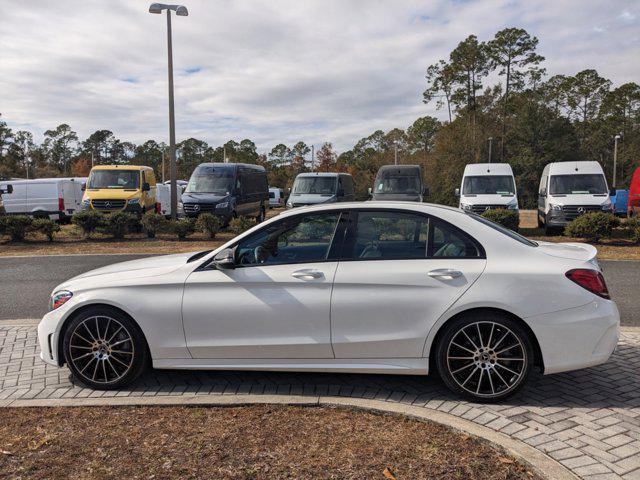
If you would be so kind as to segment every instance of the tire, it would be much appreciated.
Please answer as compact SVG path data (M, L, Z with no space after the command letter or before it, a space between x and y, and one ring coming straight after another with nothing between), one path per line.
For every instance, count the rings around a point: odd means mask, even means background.
M93 307L83 311L71 320L66 329L63 340L64 358L75 379L89 388L100 390L109 390L118 389L131 384L146 370L150 359L146 342L140 329L129 317L114 309L106 307Z
M544 234L547 236L551 236L555 234L555 229L547 224L545 222L544 227Z
M506 316L490 312L485 312L461 317L448 324L436 346L435 359L437 371L447 387L456 394L479 403L489 403L502 400L516 393L524 384L531 370L534 359L534 352L531 339L525 329L517 322Z

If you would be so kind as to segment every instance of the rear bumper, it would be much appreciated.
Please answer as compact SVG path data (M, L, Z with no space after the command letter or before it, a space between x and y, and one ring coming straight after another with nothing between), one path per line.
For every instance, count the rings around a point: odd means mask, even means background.
M615 302L603 299L597 299L583 306L542 315L524 318L536 336L543 356L545 374L550 374L590 367L606 362L614 351L619 337L619 313Z

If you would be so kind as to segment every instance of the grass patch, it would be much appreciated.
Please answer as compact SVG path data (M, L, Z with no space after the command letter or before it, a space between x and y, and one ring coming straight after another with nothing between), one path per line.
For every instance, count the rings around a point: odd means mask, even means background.
M403 417L334 408L271 406L249 406L226 408L177 407L101 407L0 409L0 471L9 478L157 478L275 479L279 478L402 479L538 479L534 473L498 449L482 441L433 423L414 420Z

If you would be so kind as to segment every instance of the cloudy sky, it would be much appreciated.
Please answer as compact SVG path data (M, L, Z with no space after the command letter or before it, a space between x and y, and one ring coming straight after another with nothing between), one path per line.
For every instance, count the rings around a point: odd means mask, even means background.
M467 1L421 0L185 0L190 16L173 18L177 140L193 136L217 145L229 139L252 138L262 153L280 142L292 144L300 139L317 145L330 140L339 150L350 148L358 139L378 129L405 128L417 117L427 114L445 116L421 102L426 66L448 55L460 40L473 33L485 41L503 27L520 26L540 39L539 49L549 73L573 74L585 68L594 68L618 85L630 81L640 82L640 0L489 0ZM31 130L39 140L44 130L66 122L83 137L98 129L111 129L119 139L140 142L149 138L167 141L166 19L147 13L148 0L1 0L0 5L0 114L12 128Z

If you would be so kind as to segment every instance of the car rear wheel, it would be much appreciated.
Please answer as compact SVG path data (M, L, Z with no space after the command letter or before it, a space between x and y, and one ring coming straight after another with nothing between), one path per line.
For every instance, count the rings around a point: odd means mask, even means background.
M148 360L147 345L139 328L130 318L115 309L96 307L84 311L72 320L65 332L63 343L64 356L67 364L76 379L90 388L106 390L121 388L135 381L145 370Z
M532 343L526 331L513 319L492 312L459 318L448 325L436 348L436 367L447 388L458 394L477 402L493 402L501 400L513 394L522 387L531 370L534 358Z

